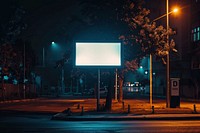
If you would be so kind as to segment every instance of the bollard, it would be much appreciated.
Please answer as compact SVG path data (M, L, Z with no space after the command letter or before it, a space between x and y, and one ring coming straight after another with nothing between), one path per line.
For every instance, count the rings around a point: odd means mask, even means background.
M130 113L130 105L128 105L128 113Z
M152 106L152 114L156 113L154 111L154 106Z
M61 112L64 113L69 116L73 115L72 114L71 109L69 108L67 109L66 109L63 111Z
M80 109L80 104L78 104L77 109Z
M123 100L122 105L123 111L125 107L124 106L124 102Z
M72 109L68 108L68 116L71 116L72 114L71 110Z
M193 108L194 106L194 113L197 113L196 109L196 105L194 104Z
M82 106L81 116L82 115L84 114L84 107Z

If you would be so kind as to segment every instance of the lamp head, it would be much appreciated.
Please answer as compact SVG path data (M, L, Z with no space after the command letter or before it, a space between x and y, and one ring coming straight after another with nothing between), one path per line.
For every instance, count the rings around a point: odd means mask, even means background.
M173 11L175 13L179 12L178 11L178 8L174 8Z

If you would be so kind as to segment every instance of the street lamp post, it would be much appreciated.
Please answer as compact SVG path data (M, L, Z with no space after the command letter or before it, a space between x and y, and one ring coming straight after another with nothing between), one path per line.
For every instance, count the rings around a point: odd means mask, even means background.
M166 56L166 94L167 92L166 97L166 107L169 108L170 106L170 58L169 51ZM153 20L152 22L154 22L166 16L166 28L168 32L169 29L169 14L173 13L178 11L178 9L176 8L173 10L169 12L169 0L166 0L166 14L163 15ZM152 91L152 56L150 53L150 103L152 106L152 93L151 95ZM166 42L169 47L169 34L167 34L167 42Z
M26 66L26 56L25 58L26 55L25 50L26 46L25 48L25 41L24 43L24 49L23 47L24 53L24 59L23 57L24 63L24 64L23 68L24 66L23 70L24 68L23 73L23 97L25 100L26 96L26 88L25 84L26 76L25 78L26 74L25 72Z
M166 66L167 64L166 68L167 66L166 71L166 77L167 85L166 92L167 90L166 107L169 108L170 106L170 58L169 51L166 58L168 59L166 59L167 61L167 62ZM166 0L166 8L167 20L166 18L167 32L169 29L169 2L170 1ZM169 47L169 34L167 34L167 44Z
M150 78L149 76L150 80L150 107L152 107L152 100L153 102L152 98L152 94L153 90L152 85L152 54L150 54L150 73L149 74Z
M43 48L42 51L43 49L42 54L42 66L45 67L45 48L43 46Z

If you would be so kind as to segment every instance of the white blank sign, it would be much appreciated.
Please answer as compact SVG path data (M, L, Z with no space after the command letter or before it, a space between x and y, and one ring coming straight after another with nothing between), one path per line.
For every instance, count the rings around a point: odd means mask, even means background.
M75 51L75 66L121 66L121 43L119 42L107 42L109 43L103 42L105 43L99 42L76 42Z

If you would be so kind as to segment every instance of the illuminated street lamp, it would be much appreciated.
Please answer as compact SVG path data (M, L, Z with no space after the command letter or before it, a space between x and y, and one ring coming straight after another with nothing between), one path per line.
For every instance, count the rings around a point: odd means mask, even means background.
M46 63L45 60L46 62L45 57L46 52L45 54L46 51L44 46L43 48L42 55L43 53L42 58L42 64L43 62L42 66L45 67L46 65ZM53 41L51 43L51 47L55 49L58 47L58 44Z
M168 14L177 13L179 9L178 9L176 6L173 10L157 18L152 21L153 22L154 22L164 17L170 15ZM168 8L167 7L167 9L168 9Z
M166 68L167 66L166 75L167 86L166 89L167 87L166 93L167 91L166 106L168 109L170 106L170 62L169 51L166 58L167 58L166 66L167 64ZM154 22L166 16L167 17L166 22L167 27L166 25L167 32L169 29L169 14L178 12L178 8L173 8L175 9L170 12L169 11L169 2L170 1L166 0L166 14L163 15L153 20L152 22ZM150 54L150 104L152 107L152 54ZM167 44L169 47L169 34L167 34Z

